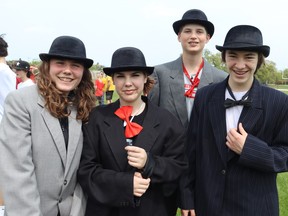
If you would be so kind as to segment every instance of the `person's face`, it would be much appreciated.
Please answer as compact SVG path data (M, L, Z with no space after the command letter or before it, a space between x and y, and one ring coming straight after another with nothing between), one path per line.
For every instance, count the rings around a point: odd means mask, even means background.
M253 82L254 76L255 71L256 71L258 59L258 54L257 52L247 51L243 51L227 50L225 54L225 60L228 71L230 75L229 80L229 84L231 88L235 90L242 91L249 90Z
M209 33L208 35L205 28L206 27L196 24L186 24L188 25L184 25L178 34L178 40L181 44L182 46L183 52L192 53L201 53L203 50L206 44L210 39Z
M137 103L141 100L141 96L143 92L144 86L144 85L147 81L147 76L143 73L145 72L137 71L126 71L122 72L115 72L113 75L113 80L115 87L116 90L119 96L121 105L132 105Z
M19 69L15 69L15 72L18 78L21 78L19 79L24 80L26 77L26 72L23 70Z
M49 72L52 80L55 84L57 89L58 89L63 92L68 94L68 93L76 88L79 84L81 82L84 70L84 67L81 63L71 60L55 59L51 59L50 62L50 70Z

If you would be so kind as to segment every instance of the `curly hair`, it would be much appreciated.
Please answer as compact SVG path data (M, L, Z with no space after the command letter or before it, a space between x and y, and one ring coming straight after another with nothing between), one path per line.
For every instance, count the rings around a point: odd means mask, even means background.
M68 95L68 96L56 88L55 84L52 80L49 73L50 69L50 61L43 61L40 66L39 69L40 72L37 78L37 84L39 91L40 95L44 98L45 102L45 107L50 111L51 115L57 118L61 118L69 116L71 112L66 108L70 105L76 106L77 112L77 119L87 123L88 117L90 112L96 103L96 99L94 95L94 85L92 81L92 76L90 71L86 67L84 70L82 79L80 83L76 89Z
M147 81L144 85L143 93L146 97L148 95L151 90L154 86L155 82L154 78L151 76L147 76Z

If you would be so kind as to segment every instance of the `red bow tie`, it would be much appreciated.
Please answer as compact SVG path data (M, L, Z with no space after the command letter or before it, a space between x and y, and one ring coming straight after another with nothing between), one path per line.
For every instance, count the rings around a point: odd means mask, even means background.
M129 117L131 116L133 108L132 106L123 106L121 107L115 111L115 113L118 117L126 122L125 135L126 138L131 138L139 134L143 128L143 127L136 123L132 122L130 122Z

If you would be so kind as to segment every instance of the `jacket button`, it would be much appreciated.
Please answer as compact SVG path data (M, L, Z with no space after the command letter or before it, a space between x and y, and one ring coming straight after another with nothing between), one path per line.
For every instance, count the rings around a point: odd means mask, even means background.
M224 170L221 170L221 174L225 175L226 174L226 170L222 169Z
M67 185L67 180L64 180L64 185Z

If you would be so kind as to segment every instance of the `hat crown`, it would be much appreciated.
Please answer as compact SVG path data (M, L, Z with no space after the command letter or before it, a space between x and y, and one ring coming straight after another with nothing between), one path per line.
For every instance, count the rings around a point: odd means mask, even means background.
M30 69L30 64L29 63L25 61L20 60L18 61L17 61L15 65L15 69L19 69L27 71L31 70Z
M207 31L211 38L212 37L214 33L214 27L213 23L210 22L204 12L198 9L193 9L186 11L183 15L181 20L179 20L173 23L173 26L172 24L175 33L178 34L180 30L181 27L187 24L198 24L205 27Z
M229 46L237 44L241 44L243 47L243 44L245 44L253 46L263 46L263 39L261 31L257 28L253 26L245 25L241 25L233 27L229 30L226 37L224 42L224 46Z
M126 67L146 67L146 63L145 58L143 54L139 49L132 47L125 47L117 50L113 53L111 64L111 68Z
M79 39L71 36L62 36L58 37L53 41L49 51L49 55L55 55L59 56L61 55L65 56L69 56L77 58L86 58L86 51L84 43Z
M265 45L263 45L263 39L261 31L257 28L253 26L247 25L239 25L231 28L228 32L225 38L223 46L216 45L216 49L217 49L222 52L222 51L227 50L244 50L263 53L264 57L268 57L270 52L270 47Z
M183 20L188 20L192 19L195 20L208 21L207 17L203 11L196 9L192 9L187 11L183 14L182 19Z
M41 60L46 61L47 61L52 58L56 58L73 59L79 61L83 63L85 67L90 68L93 64L93 60L88 58L86 58L86 51L84 43L79 39L75 37L71 36L59 36L53 41L49 50L49 53L40 53L39 56Z

